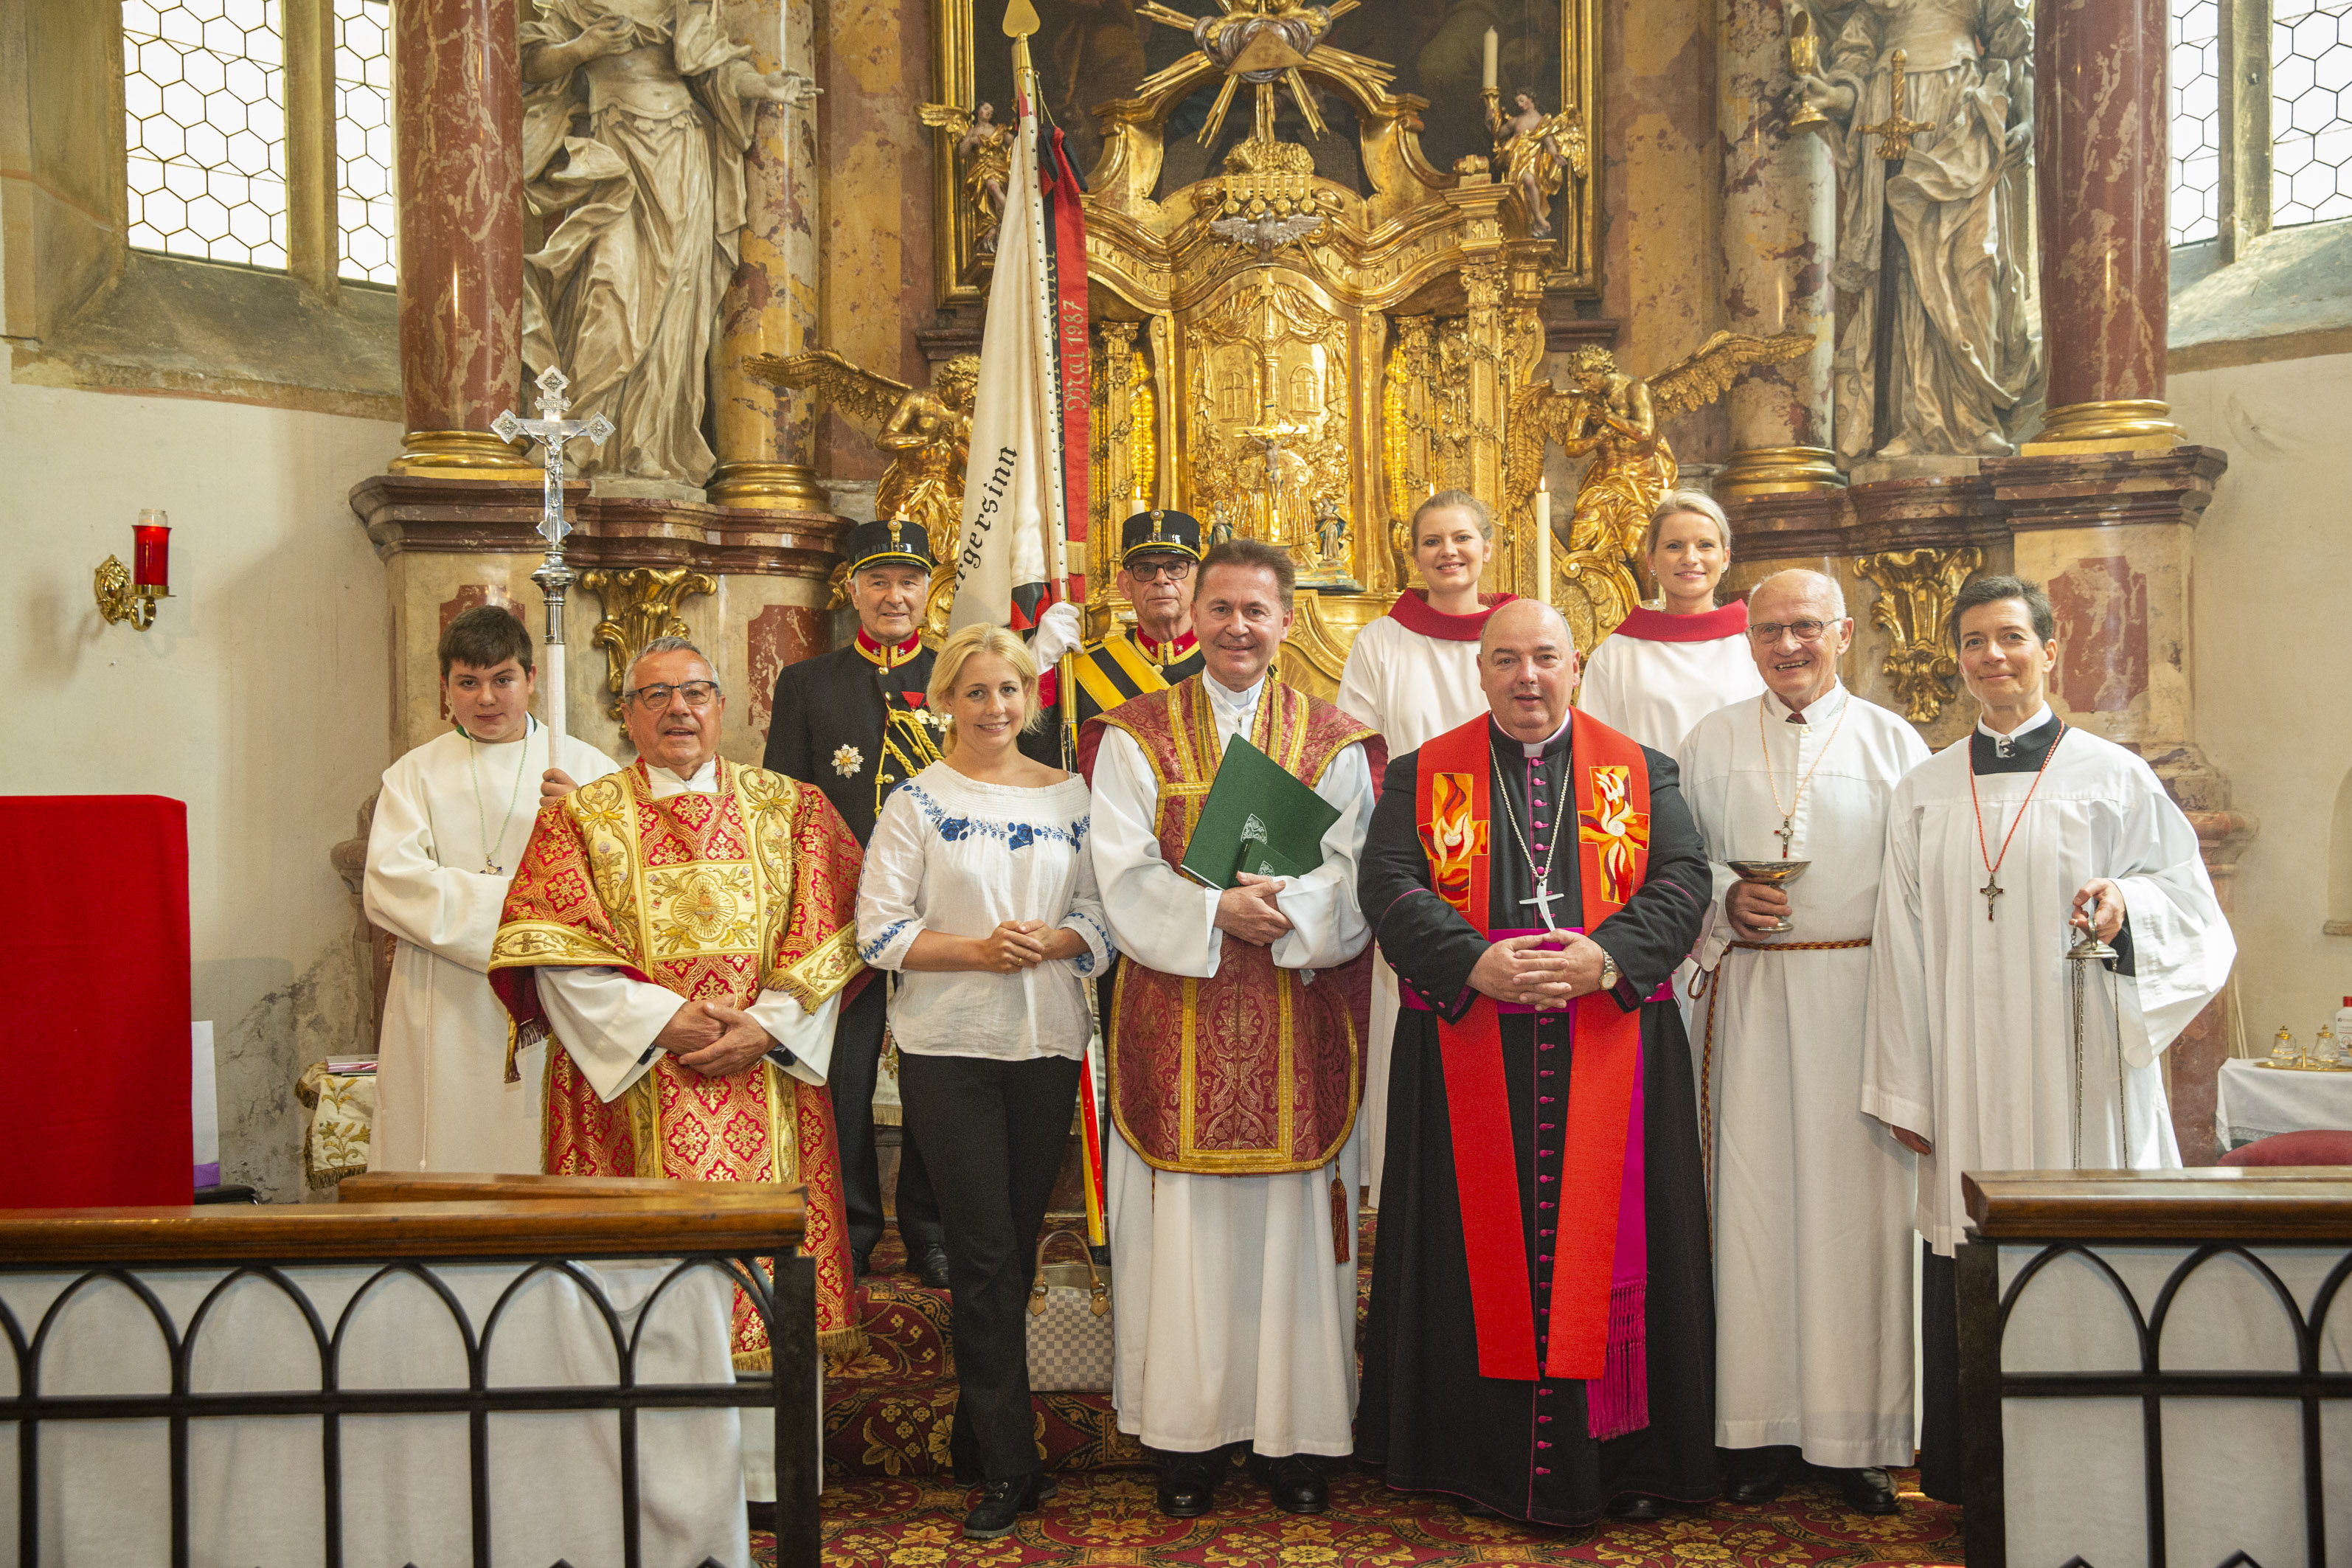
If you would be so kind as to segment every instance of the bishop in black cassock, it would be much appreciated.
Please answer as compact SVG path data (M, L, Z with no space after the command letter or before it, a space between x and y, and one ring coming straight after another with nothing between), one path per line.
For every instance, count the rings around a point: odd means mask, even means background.
M1387 1125L1388 1152L1365 1349L1357 1456L1384 1468L1391 1487L1448 1492L1507 1516L1556 1525L1581 1525L1603 1514L1655 1518L1662 1500L1700 1501L1718 1489L1713 1417L1714 1321L1705 1197L1689 1045L1665 981L1696 942L1712 884L1704 842L1678 790L1674 762L1568 710L1575 658L1558 615L1533 603L1496 612L1482 647L1479 669L1496 715L1391 762L1362 859L1360 900L1406 998L1394 1035ZM1566 929L1580 926L1593 864L1622 903L1595 922L1581 980L1517 970L1546 991L1552 1010L1510 1007L1496 1018L1501 1071L1487 1070L1490 1127L1507 1113L1507 1151L1490 1149L1472 1195L1485 1228L1465 1223L1454 1127L1479 1120L1455 1114L1440 1026L1464 1022L1482 995L1472 976L1495 942L1465 917L1463 840L1442 842L1436 875L1423 835L1423 754L1451 745L1449 768L1474 758L1486 766L1484 887L1491 938L1542 926L1541 909ZM1551 1314L1553 1274L1572 1268L1564 1242L1580 1199L1609 1207L1584 1224L1616 1237L1607 1377L1561 1377L1549 1350L1565 1321ZM1638 1015L1639 1056L1620 1079L1623 1208L1590 1173L1617 1173L1616 1151L1573 1147L1566 1089L1579 1047L1577 1021ZM1583 749L1647 764L1646 816L1580 813L1580 775L1593 763ZM1498 1305L1537 1342L1525 1376L1489 1376ZM1629 850L1646 833L1645 856L1580 864L1580 839L1613 835ZM1496 965L1480 977L1508 1003L1532 994ZM1475 1244L1487 1261L1475 1302L1470 1255ZM1516 1229L1518 1246L1496 1248L1497 1224ZM1496 1257L1524 1278L1496 1279Z

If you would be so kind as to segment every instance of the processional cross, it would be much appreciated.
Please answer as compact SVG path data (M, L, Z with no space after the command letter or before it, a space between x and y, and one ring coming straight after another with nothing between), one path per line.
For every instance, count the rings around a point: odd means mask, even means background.
M540 418L519 418L511 409L504 410L492 424L492 431L505 441L531 440L542 444L544 463L543 510L537 531L546 542L548 553L530 579L542 589L546 608L544 677L546 686L545 720L550 734L549 766L554 768L565 732L563 610L566 591L576 575L563 562L563 540L572 529L563 513L565 449L571 441L583 436L599 447L614 432L613 423L601 413L585 421L564 419L571 405L565 395L570 381L551 363L535 380L540 391Z

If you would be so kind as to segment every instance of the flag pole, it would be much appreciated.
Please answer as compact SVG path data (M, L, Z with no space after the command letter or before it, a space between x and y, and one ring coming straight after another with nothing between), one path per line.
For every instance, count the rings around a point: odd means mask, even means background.
M1049 251L1037 155L1038 78L1028 41L1042 25L1031 0L1010 0L1002 26L1010 39L1018 104L1015 124L1031 150L1033 177L1027 188L1019 192L1040 276L1038 291L1041 364L1057 365L1057 337L1051 316L1054 303L1043 283ZM1061 597L1084 611L1082 580L1072 579L1069 497L1066 487L1060 398L1049 396L1045 413L1048 433L1050 488L1056 513L1049 537L1052 552L1049 573ZM1090 1049L1082 1056L1080 1099L1081 1173L1089 1246L1102 1247L1107 1241L1098 1097ZM1056 664L1065 767L1075 770L1077 763L1075 656L1066 652ZM1064 199L1075 199L1075 193L1063 192Z

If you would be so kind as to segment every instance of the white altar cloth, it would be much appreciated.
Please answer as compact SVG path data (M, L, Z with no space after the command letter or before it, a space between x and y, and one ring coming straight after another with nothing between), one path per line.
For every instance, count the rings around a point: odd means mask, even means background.
M2313 1130L2352 1130L2352 1071L2307 1071L2272 1069L2249 1058L2224 1060L2217 1082L2215 1114L2217 1138L2224 1150L2283 1132Z
M206 1416L189 1423L190 1521L194 1568L280 1568L322 1563L325 1513L320 1418L307 1416ZM622 1562L619 1416L608 1411L495 1413L488 1416L491 1536L496 1562L541 1568L562 1558L584 1568ZM468 1417L461 1414L341 1416L343 1561L352 1568L459 1564L472 1562ZM44 1421L39 1424L40 1562L48 1564L169 1563L171 1476L166 1420ZM734 1409L642 1410L637 1417L641 1533L646 1568L689 1568L708 1556L730 1568L749 1568L740 1415ZM169 1393L171 1357L150 1310L123 1284L100 1279L66 1300L39 1361L42 1394L131 1396ZM367 1293L343 1331L339 1385L347 1390L464 1390L469 1382L463 1338L446 1305L415 1275L394 1274ZM300 1308L269 1279L248 1274L226 1289L195 1329L191 1392L316 1390L321 1360ZM592 1298L572 1279L543 1272L519 1289L491 1331L485 1380L491 1388L611 1385L619 1373L611 1335ZM701 1268L677 1280L654 1306L636 1352L640 1384L730 1382L730 1286L714 1270ZM139 1268L136 1274L184 1340L226 1270ZM627 1340L672 1261L635 1260L576 1265L601 1283ZM379 1266L362 1263L288 1270L332 1339L340 1316ZM520 1264L438 1266L433 1272L464 1308L478 1340ZM27 1340L79 1271L0 1275L0 1300ZM19 1432L0 1425L0 1565L16 1562ZM0 1332L0 1394L16 1394L18 1371Z

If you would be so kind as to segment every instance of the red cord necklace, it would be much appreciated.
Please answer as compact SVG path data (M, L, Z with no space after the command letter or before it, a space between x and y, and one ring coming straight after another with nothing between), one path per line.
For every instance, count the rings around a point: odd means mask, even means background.
M1996 900L2006 891L1997 882L1998 868L2005 859L2009 847L2023 819L2024 812L2038 788L2066 728L2063 721L2053 719L2058 730L2026 795L2020 805L1997 857L1987 851L1972 759L1969 771L1972 808L1974 812L1980 855L1988 871L1988 883L1977 892L1986 900L1988 922L1993 921Z

